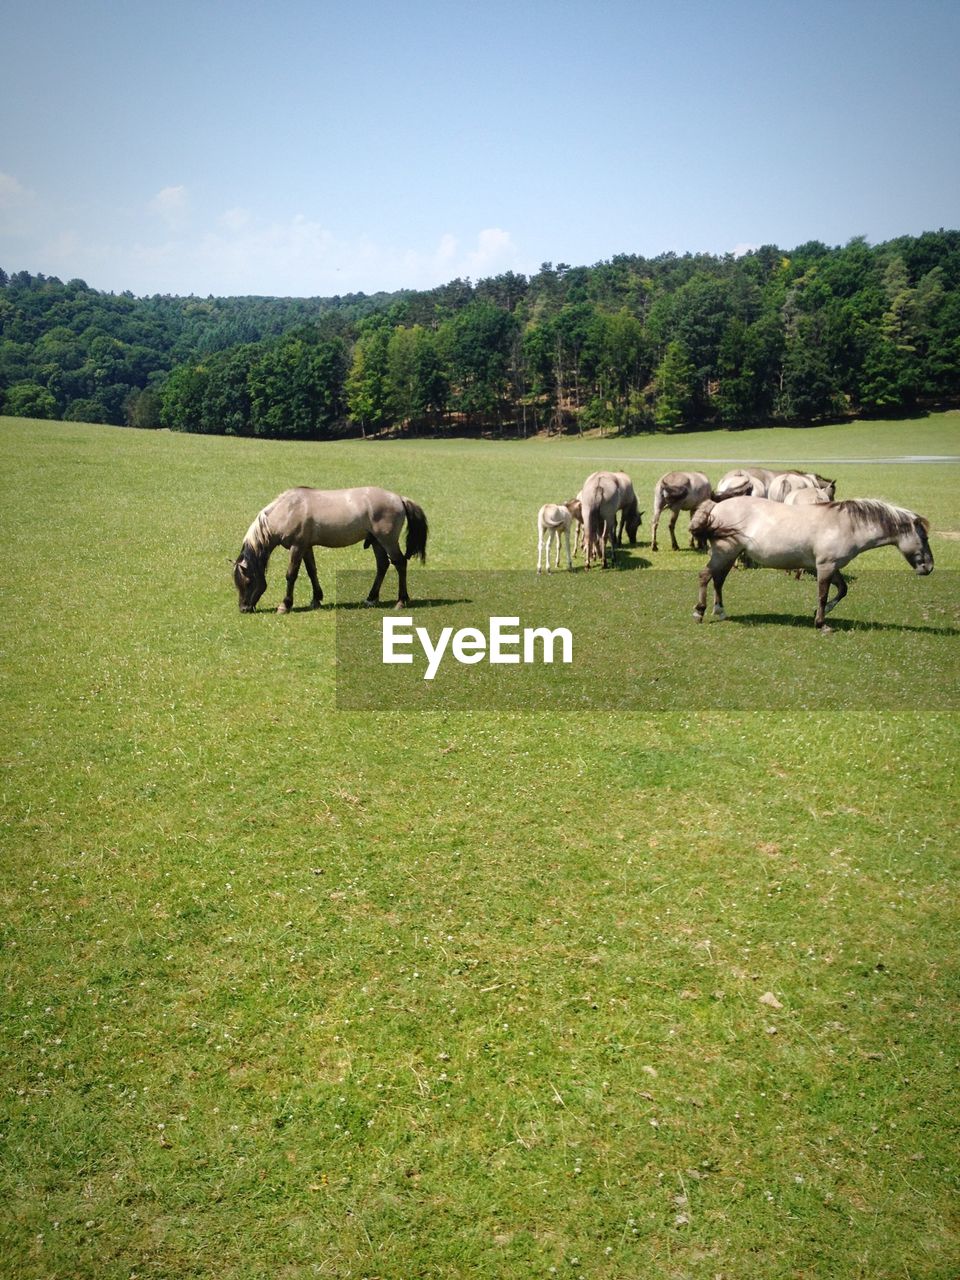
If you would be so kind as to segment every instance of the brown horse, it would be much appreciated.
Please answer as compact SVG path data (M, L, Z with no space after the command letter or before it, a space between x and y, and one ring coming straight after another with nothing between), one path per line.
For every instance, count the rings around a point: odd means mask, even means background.
M234 578L241 612L252 612L267 586L266 567L272 551L279 545L290 550L285 597L276 611L284 614L292 608L294 587L302 561L305 566L314 590L310 608L317 608L323 600L312 547L344 547L362 541L373 549L376 561L376 576L365 603L377 603L382 582L390 563L396 568L399 580L398 606L408 605L406 561L416 556L425 561L428 527L423 510L411 500L374 486L330 491L301 487L287 490L259 512L246 533L241 551L234 564ZM405 522L408 528L406 551L401 551L399 539Z
M655 484L651 551L657 551L657 527L662 512L668 508L671 513L669 528L672 550L680 550L674 531L680 511L686 510L692 513L701 503L711 497L710 481L704 473L699 472L673 471L662 476Z
M829 491L832 500L836 483L814 473L806 473L795 470L776 470L754 467L734 468L721 477L712 496L716 502L742 496L769 497L782 502L790 487L801 487L805 484L816 485ZM772 490L779 480L781 485L787 485L775 498ZM793 477L789 482L780 481L780 477Z
M586 566L588 570L594 557L599 558L603 568L606 564L606 547L610 547L611 565L615 565L616 547L621 544L623 532L627 532L631 545L636 545L636 538L642 519L632 482L626 473L601 471L590 474L577 497L581 503Z

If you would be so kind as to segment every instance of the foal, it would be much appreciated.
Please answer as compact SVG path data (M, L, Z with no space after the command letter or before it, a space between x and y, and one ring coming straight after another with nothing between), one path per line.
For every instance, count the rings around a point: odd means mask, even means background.
M556 554L555 567L559 568L560 560L561 536L565 543L569 571L573 569L570 545L570 528L574 519L579 519L579 501L575 499L563 504L548 503L541 506L537 516L538 540L537 573L541 574L541 562L545 565L546 572L550 573L550 555L552 541L556 541Z

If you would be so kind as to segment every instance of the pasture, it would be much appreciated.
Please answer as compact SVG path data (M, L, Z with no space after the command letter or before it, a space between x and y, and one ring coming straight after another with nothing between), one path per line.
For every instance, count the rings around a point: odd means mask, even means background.
M0 1253L5 1277L123 1278L446 1277L942 1278L957 1274L958 1241L957 718L933 697L909 711L791 704L791 671L807 650L854 672L862 660L854 617L877 618L868 575L885 569L936 634L944 689L956 688L957 604L925 615L926 589L960 565L959 465L889 461L902 455L960 455L960 413L915 422L619 440L273 443L11 419L0 420L2 595L3 1076L0 1127ZM279 616L284 553L272 560L260 613L240 615L229 565L255 512L288 485L380 484L419 501L431 521L427 566L409 568L414 601L432 569L535 569L537 507L573 496L588 472L607 465L630 472L647 515L616 590L645 574L687 575L670 641L680 661L736 665L749 628L751 662L784 685L781 705L729 710L691 705L667 712L351 712L335 710L335 569L374 569L370 551L317 552L326 606ZM838 496L885 497L930 517L936 574L919 582L892 547L865 555L829 638L813 634L814 588L769 574L778 592L796 588L796 616L765 627L737 623L737 582L727 585L728 623L691 622L702 553L649 550L650 493L660 473L701 458L712 480L739 461L812 466L838 480ZM631 665L643 658L630 631L618 638Z

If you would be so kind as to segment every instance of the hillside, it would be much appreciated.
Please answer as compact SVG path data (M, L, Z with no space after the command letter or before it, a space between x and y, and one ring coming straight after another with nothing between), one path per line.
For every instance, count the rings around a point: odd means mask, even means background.
M859 238L840 248L811 242L788 251L769 245L741 257L665 254L653 259L625 254L587 268L545 263L532 278L510 273L475 282L455 280L435 290L326 298L182 297L101 293L76 280L0 271L0 409L9 414L266 437L321 438L356 432L495 430L520 434L590 428L611 432L816 421L853 415L895 415L960 401L960 232L942 230L871 246Z

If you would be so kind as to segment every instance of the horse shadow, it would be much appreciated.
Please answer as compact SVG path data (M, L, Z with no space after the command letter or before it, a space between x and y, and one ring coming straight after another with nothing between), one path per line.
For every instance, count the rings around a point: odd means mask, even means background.
M294 613L303 613L333 611L373 610L378 609L392 612L396 607L395 602L379 601L369 604L364 601L355 601L329 602L324 601L316 610L310 605L295 605L289 612ZM412 610L426 609L473 603L471 598L436 598L415 599L400 608ZM276 612L275 608L256 611L267 613Z
M618 558L615 567L617 571L630 571L651 568L654 562L642 556L638 556L630 555L626 548L618 548Z
M949 626L925 626L839 618L831 616L827 624L833 632L888 632L900 634L907 633L936 636L955 637L960 635L960 628ZM788 626L809 631L813 630L811 614L802 615L778 613L728 615L728 621L742 625L765 625Z

